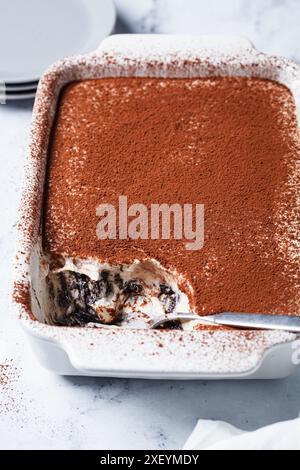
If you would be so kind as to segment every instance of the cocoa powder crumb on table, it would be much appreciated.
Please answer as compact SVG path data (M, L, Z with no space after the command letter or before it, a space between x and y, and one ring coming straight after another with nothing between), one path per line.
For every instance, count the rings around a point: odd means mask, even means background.
M21 398L22 393L17 389L16 385L19 379L20 375L19 369L15 365L13 360L8 360L0 365L0 413L7 413L12 411L16 413L20 412L19 411Z

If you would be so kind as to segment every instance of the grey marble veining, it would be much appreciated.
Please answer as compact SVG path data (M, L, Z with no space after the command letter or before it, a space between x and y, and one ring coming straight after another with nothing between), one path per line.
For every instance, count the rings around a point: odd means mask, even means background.
M0 384L0 448L39 449L168 449L181 448L195 425L198 418L225 420L248 430L281 420L296 418L300 410L300 372L287 380L271 382L174 382L58 377L47 372L40 367L13 315L10 294L15 237L16 211L24 160L25 149L31 115L32 102L0 106L0 162L1 166L0 177L0 303L1 317L0 340L0 364L12 359L17 372L11 380L11 387L4 389ZM295 0L218 0L117 0L120 14L117 31L124 32L173 32L241 34L248 36L260 49L300 59L300 51L298 47L300 36L298 21L300 13L300 2Z
M300 62L300 52L299 48L300 38L299 22L300 18L300 1L294 0L170 0L116 0L120 16L126 25L129 31L139 33L162 33L232 35L244 36L250 39L259 50L285 56Z

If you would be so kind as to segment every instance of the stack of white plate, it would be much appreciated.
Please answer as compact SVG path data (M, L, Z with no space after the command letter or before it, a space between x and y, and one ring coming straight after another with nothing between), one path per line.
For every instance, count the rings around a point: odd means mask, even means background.
M5 82L5 94L6 100L17 100L34 98L38 83L38 81L35 81L31 82Z
M1 96L5 91L5 100L12 100L34 98L39 79L48 66L54 62L67 56L87 53L96 49L102 40L111 33L114 26L116 14L113 0L10 0L0 0L1 23L0 34L0 90Z

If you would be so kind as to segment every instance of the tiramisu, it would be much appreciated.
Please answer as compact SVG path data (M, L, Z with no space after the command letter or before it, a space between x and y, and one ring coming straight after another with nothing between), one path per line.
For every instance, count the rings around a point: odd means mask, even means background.
M62 93L53 130L49 159L46 196L44 209L43 247L45 261L46 313L48 323L59 325L82 326L95 323L135 328L147 328L152 319L181 312L194 311L201 315L224 311L294 314L300 314L298 233L300 212L289 208L299 208L297 163L300 156L300 146L294 100L289 90L278 83L262 79L229 77L189 79L153 78L105 78L75 82L67 86ZM142 204L149 208L153 204L203 204L205 209L205 244L200 250L187 250L186 239L129 239L99 240L96 230L98 220L96 210L100 203L117 207L120 194L128 197L128 204Z

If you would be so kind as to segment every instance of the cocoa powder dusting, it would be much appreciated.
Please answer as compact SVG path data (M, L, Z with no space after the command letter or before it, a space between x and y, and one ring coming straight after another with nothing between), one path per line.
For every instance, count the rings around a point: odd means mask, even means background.
M8 413L12 411L17 412L19 411L20 400L21 396L16 390L16 384L19 379L19 369L15 365L13 360L8 360L0 365L0 415L3 414Z
M300 314L299 284L299 201L298 197L300 144L294 101L289 89L275 82L261 79L228 77L203 79L111 78L74 82L63 91L58 109L50 151L44 215L44 250L55 255L67 255L81 258L92 257L115 264L155 258L164 266L181 273L194 289L193 303L200 314L224 311ZM184 240L128 240L98 241L96 234L96 207L103 202L118 205L118 195L127 195L129 204L142 203L149 207L154 203L205 204L205 245L201 251L186 251Z
M31 296L29 287L25 281L23 282L16 282L14 283L13 294L13 300L17 303L22 305L31 320L35 321L37 319L36 318L33 314L31 308Z

